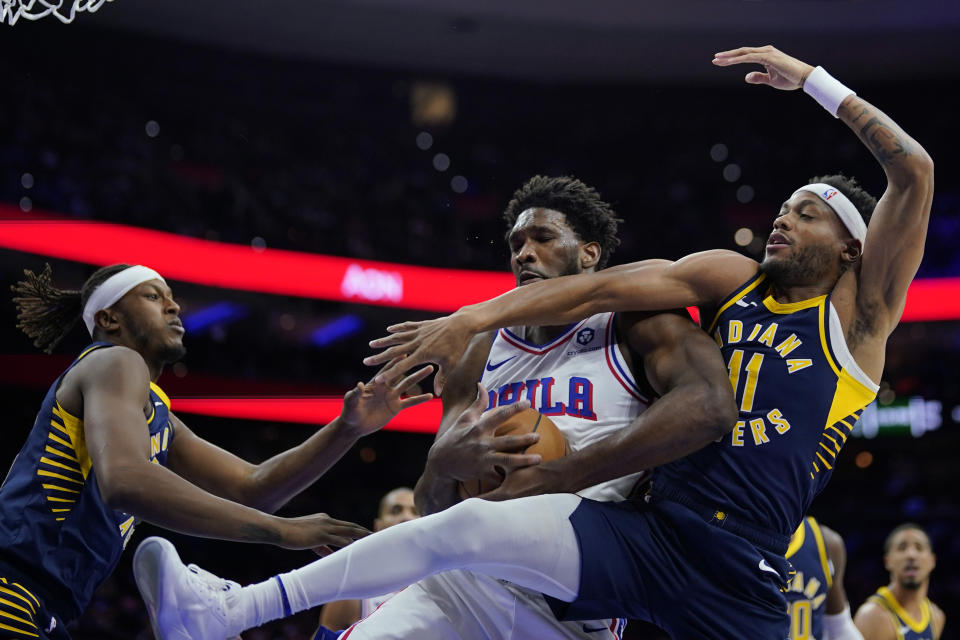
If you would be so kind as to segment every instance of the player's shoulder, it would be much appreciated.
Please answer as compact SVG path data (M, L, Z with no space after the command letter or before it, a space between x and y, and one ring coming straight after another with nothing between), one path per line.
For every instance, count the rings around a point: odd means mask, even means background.
M103 379L109 380L119 376L126 378L135 377L143 377L149 382L149 369L142 355L134 349L120 345L115 345L108 348L97 349L84 356L73 368L77 379L88 383Z
M897 636L897 630L887 609L873 599L869 599L858 608L854 618L855 625L864 637L873 640L894 640Z
M617 330L625 336L630 348L641 354L649 350L684 340L703 333L685 309L662 311L647 311L625 312L617 314ZM704 333L704 338L710 340Z
M932 623L934 630L934 638L939 640L945 625L945 620L946 616L944 611L937 605L934 602L930 601Z

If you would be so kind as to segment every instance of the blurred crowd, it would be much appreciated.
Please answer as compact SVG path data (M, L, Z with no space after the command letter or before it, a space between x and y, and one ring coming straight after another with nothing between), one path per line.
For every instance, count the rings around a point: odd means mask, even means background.
M720 247L758 256L780 202L812 175L840 171L854 175L878 197L884 185L883 173L857 139L807 98L742 85L740 72L720 71L713 86L569 85L475 77L436 77L260 57L76 27L60 31L61 48L27 47L31 32L18 28L0 43L0 69L6 85L0 103L0 200L30 216L45 211L77 218L118 222L212 240L422 265L497 270L507 266L500 215L514 189L533 174L573 174L596 187L625 220L615 263L651 257L675 258L692 251ZM954 497L956 426L946 414L946 427L919 440L855 441L813 513L844 535L849 546L848 589L854 606L886 579L880 561L882 538L893 525L907 518L928 524L942 568L933 574L933 597L948 611L960 601L960 580L948 569L960 559L960 513ZM222 330L190 336L182 383L204 375L336 392L369 374L358 361L387 322L429 315L417 311L364 309L364 331L321 350L263 331L282 313L302 322L342 314L348 305L208 290L179 286L189 310L223 298L250 305L250 315ZM951 78L905 91L899 85L862 86L855 78L843 79L894 117L927 148L937 164L937 189L922 277L960 277L960 180L948 135L959 99L950 93ZM378 494L391 485L415 483L430 437L385 433L376 435L287 510L304 513L321 510L369 525ZM891 343L885 384L896 394L922 394L942 400L947 415L960 401L960 374L947 365L960 355L958 323L901 326ZM150 638L126 563L100 592L74 638ZM210 439L254 460L306 435L307 428L192 418ZM259 548L236 566L237 545L182 540L185 551L242 580L258 580L308 559L306 555ZM2 437L9 459L18 448L45 389L9 384L0 393L5 407L14 405ZM0 302L0 333L6 354L31 353L29 342L15 330L10 298ZM247 634L247 639L304 638L317 616L306 615ZM42 267L41 258L0 250L3 285L13 282L23 267ZM89 269L57 262L55 271L79 286ZM857 453L869 449L873 463L864 467L852 463Z

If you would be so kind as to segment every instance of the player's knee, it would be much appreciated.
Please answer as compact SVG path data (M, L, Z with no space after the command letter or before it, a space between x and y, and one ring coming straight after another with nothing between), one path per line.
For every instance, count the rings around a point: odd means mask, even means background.
M438 517L442 521L432 528L430 539L426 541L431 551L439 556L453 553L462 558L473 553L482 554L486 546L486 533L495 521L494 514L497 504L476 498L470 498L442 512Z

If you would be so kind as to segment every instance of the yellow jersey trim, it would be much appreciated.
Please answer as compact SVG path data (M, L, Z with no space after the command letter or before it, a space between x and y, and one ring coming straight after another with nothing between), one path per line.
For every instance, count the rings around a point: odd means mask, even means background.
M841 370L835 361L831 353L829 345L827 343L827 330L826 305L822 304L819 308L818 313L819 330L821 346L828 363L836 376L840 377Z
M28 631L11 626L4 623L0 622L0 629L16 632L23 635L39 638L39 634Z
M830 571L828 556L820 527L816 520L812 517L807 517L817 545L818 553L823 571L827 584L828 589L832 587L833 581L833 577Z
M797 311L818 306L822 304L826 299L826 295L824 295L813 298L792 303L780 303L775 300L772 295L768 295L763 300L763 304L769 311L779 314L791 314Z
M902 621L914 631L919 633L926 630L930 623L931 615L929 600L925 598L921 605L921 619L917 621L904 609L891 591L886 587L882 587L876 592L885 602L891 611L895 613Z
M802 520L797 529L792 536L787 550L784 557L788 559L792 556L802 547L805 539L805 526Z
M766 279L766 275L762 274L756 278L756 279L730 298L716 313L707 331L708 334L713 332L719 319L721 314L755 288Z
M151 381L150 383L150 387L166 406L169 411L171 407L170 400L166 393L155 383Z

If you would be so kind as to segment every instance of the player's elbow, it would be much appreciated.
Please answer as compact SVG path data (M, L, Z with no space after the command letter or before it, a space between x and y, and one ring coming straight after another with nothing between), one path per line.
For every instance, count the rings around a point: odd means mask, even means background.
M141 497L144 493L145 482L138 479L139 465L120 463L97 470L97 482L101 497L105 504L111 509L136 515Z
M701 421L705 435L712 441L729 433L733 427L738 417L738 411L729 385L724 380L724 384L716 384L704 383L700 388L699 392L694 400L701 414Z

